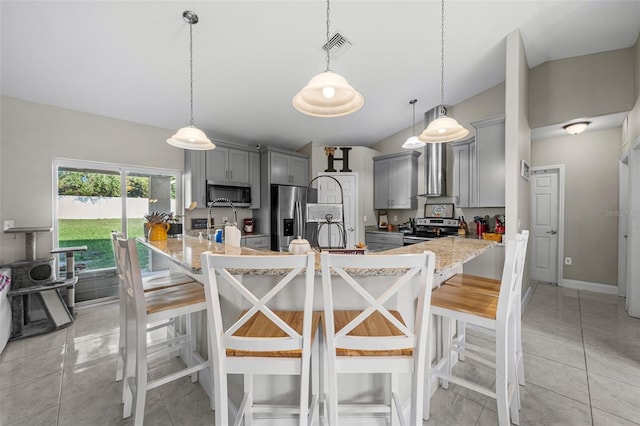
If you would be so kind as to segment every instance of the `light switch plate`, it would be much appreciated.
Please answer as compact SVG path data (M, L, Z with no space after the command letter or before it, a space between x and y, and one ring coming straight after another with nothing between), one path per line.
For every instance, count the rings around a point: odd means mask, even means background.
M5 220L4 223L4 228L5 232L6 230L14 227L14 221L12 220Z

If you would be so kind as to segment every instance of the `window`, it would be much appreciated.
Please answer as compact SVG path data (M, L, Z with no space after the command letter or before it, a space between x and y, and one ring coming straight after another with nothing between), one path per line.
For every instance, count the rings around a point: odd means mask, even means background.
M61 247L87 246L87 251L75 253L76 263L84 266L76 290L76 301L83 301L117 295L117 280L113 272L115 265L111 240L111 231L121 231L130 238L144 236L144 215L152 211L182 212L182 205L176 202L182 198L179 193L181 177L180 171L153 169L111 164L55 159L54 166L56 187L54 205L54 245ZM168 267L149 257L149 251L140 247L139 252L143 273ZM59 263L64 266L64 260Z

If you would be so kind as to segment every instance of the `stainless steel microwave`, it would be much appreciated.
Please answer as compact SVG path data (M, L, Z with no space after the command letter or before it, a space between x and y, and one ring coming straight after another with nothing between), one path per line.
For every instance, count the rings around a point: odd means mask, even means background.
M251 187L247 185L240 186L236 186L215 184L211 181L207 181L207 205L208 205L215 200L220 198L229 200L233 203L234 207L251 207ZM220 202L219 206L224 208L224 203Z

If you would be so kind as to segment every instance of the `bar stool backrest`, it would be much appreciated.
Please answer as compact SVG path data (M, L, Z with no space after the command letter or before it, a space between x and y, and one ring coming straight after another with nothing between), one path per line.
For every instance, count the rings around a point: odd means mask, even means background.
M528 236L528 231L525 231L527 235L517 234L515 239L507 242L505 263L504 265L500 290L496 315L497 324L506 324L510 315L511 315L516 303L516 299L519 295L518 287L521 286L526 254L526 247Z
M142 278L139 263L139 259L135 239L126 239L122 237L117 237L117 253L116 257L119 261L121 266L122 284L122 290L121 297L124 297L125 305L127 312L141 324L146 324L146 317L147 315Z

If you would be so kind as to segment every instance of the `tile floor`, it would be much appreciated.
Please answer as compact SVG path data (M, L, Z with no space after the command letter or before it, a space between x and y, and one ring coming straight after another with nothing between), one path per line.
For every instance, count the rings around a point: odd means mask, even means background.
M640 425L640 319L629 318L624 311L624 299L613 296L562 288L545 284L534 284L534 291L523 317L523 339L527 385L521 389L522 398L521 425ZM0 425L110 425L131 424L130 420L121 420L121 384L114 381L118 328L116 303L79 309L77 321L69 328L51 334L10 342L0 357ZM147 400L145 423L149 425L213 425L213 417L207 396L200 386L185 378L152 391ZM423 425L497 425L495 401L453 385L447 391L439 389L433 397L431 419ZM494 383L491 371L468 361L455 367L487 385ZM175 367L177 360L152 363L149 370L151 376ZM481 345L484 341L476 335L469 337Z

